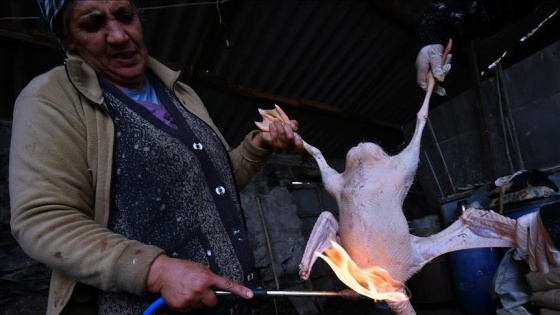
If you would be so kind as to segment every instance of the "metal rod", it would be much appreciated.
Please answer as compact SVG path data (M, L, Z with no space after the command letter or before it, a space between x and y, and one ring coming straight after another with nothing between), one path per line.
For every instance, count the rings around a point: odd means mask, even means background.
M500 80L500 76L496 75L495 80L496 78L496 84L498 100L498 104L501 124L504 143L504 147L507 159L509 163L510 171L511 173L515 172L509 148L509 144L507 134L507 130L503 109L504 105L502 103L502 96ZM499 63L496 64L499 65Z
M256 197L257 204L262 224L263 230L265 237L269 254L270 260L271 265L275 283L277 291L278 289L279 291L279 281L276 270L275 265L275 261L269 236L264 215L262 209L260 202L260 198ZM277 305L276 300L273 300L273 302L275 310L275 314L278 315L278 309Z
M483 138L483 148L486 155L491 158L492 172L494 178L498 177L498 170L496 153L494 149L495 146L492 143L492 136L488 127L490 125L489 118L489 112L487 102L482 96L482 85L480 77L480 72L476 56L474 44L475 41L470 41L468 55L471 74L471 79L473 83L473 90L475 98L475 103L479 117L478 121L481 123L481 134Z
M457 193L455 187L445 160L445 158L439 145L439 143L434 130L431 123L431 122L428 116L427 120L427 124L435 145L438 153L443 164L444 169L447 176L452 189L453 193Z
M500 90L502 94L503 99L503 103L507 112L507 118L506 122L509 122L509 131L512 144L514 146L518 164L520 169L524 169L525 168L517 135L517 131L515 127L515 123L508 94L504 75L502 67L500 63L498 63L496 69L496 74L499 79L498 83L500 86Z
M358 293L349 289L338 291L276 291L268 290L257 289L253 291L255 297L268 297L266 296L275 297L337 297L358 298L362 296ZM219 296L232 295L233 293L226 291L215 291L215 294Z
M441 197L444 197L444 194L434 169L430 159L425 150L424 153L424 154L435 181L439 191Z
M273 274L276 288L278 291L279 287L279 281L276 270L275 264L275 260L271 244L265 219L260 202L260 198L256 197L257 206L258 208L260 217L266 242L269 254L270 261Z
M267 291L263 289L257 289L253 291L255 297L279 296L284 297L339 297L351 299L367 299L368 297L363 296L356 292L350 289L346 289L339 291ZM152 315L156 309L165 304L165 302L162 296L155 301L144 311L143 315ZM233 295L233 293L226 291L214 291L216 295L221 296L226 296Z

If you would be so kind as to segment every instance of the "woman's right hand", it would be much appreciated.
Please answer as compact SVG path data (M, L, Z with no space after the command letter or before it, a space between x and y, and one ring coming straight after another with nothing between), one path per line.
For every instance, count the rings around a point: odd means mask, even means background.
M219 302L213 290L225 290L246 299L252 298L253 294L252 290L233 281L215 274L207 267L201 264L189 261L169 257L165 255L160 255L155 259L150 268L147 279L147 290L150 292L160 294L163 298L168 306L175 310L188 312L214 306Z

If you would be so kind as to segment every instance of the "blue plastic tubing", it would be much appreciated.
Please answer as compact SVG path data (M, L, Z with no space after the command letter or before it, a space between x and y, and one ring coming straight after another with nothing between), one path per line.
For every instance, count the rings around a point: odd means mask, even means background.
M159 298L154 302L144 311L143 315L152 315L156 309L163 305L165 303L163 298Z

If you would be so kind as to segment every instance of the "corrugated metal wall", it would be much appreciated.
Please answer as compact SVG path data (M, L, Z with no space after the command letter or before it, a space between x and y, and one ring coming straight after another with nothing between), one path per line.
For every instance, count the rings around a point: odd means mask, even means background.
M430 111L429 117L436 139L431 134L428 125L424 131L418 176L418 180L435 208L438 199L459 192L458 188L482 182L492 182L499 177L512 174L516 171L524 169L529 170L560 167L560 70L560 40L503 72L503 93L499 93L496 76L483 82L481 90L487 123L486 127L481 124L480 114L476 102L474 89L467 91L442 106ZM414 123L405 125L405 131L410 136L414 130ZM518 146L512 142L512 135L516 135ZM438 145L442 153L441 157L438 151Z

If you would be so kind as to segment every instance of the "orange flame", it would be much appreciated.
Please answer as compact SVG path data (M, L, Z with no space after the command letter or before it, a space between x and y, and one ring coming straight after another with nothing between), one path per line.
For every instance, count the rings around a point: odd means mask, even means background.
M403 288L406 289L404 284L392 279L388 272L382 268L374 266L366 269L362 269L356 264L339 244L331 240L333 246L325 251L326 256L317 252L316 254L327 262L331 267L340 280L350 288L362 295L367 296L375 300L382 300L401 301L409 299L410 293L405 294L401 292Z

